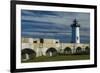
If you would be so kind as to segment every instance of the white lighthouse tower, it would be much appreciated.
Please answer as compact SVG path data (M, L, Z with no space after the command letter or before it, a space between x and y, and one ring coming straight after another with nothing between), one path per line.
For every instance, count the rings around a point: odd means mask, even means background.
M78 24L78 22L75 18L72 25L71 24L72 30L72 41L70 42L75 43L80 43L80 34L79 30L80 28L80 24Z

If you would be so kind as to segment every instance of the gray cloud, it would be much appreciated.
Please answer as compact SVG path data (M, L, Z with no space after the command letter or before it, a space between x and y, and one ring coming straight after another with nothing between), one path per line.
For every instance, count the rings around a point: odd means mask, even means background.
M83 35L84 36L87 36L85 37L84 38L84 39L88 39L86 38L90 37L90 14L88 13L70 12L63 12L49 11L45 12L47 11L41 11L29 10L25 10L23 11L22 9L22 14L21 18L22 22L22 34L24 35L37 36L35 35L40 36L44 36L46 33L46 36L53 36L58 38L59 35L61 39L62 38L65 38L65 36L70 37L71 37L71 29L70 25L72 24L74 19L76 18L78 21L80 25L80 34L83 40ZM58 33L53 33L53 32L57 32ZM60 36L62 35L63 37Z

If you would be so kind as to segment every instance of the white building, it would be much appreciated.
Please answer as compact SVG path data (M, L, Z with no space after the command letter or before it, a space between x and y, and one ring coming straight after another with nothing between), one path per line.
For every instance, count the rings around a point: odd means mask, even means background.
M80 43L80 32L79 34L80 30L79 32L80 27L80 23L79 25L77 21L76 18L71 26L72 28L72 43Z

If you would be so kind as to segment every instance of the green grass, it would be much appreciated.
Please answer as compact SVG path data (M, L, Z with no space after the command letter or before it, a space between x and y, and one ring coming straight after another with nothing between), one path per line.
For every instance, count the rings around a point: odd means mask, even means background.
M57 61L67 61L71 60L69 61L74 60L85 60L90 59L90 55L57 55L59 56L50 57L46 56L42 56L35 58L34 59L22 62L23 63L37 62L44 62Z

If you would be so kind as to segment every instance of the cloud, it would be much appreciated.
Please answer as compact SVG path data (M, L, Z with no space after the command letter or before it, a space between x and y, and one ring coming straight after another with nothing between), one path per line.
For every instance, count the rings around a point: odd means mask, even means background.
M89 41L87 38L91 37L90 36L89 33L90 35L90 14L88 13L71 12L65 12L49 11L44 11L28 10L22 10L21 15L21 24L22 32L22 36L26 36L39 37L49 37L47 38L52 37L58 38L62 41L64 41L64 39L66 39L68 43L71 39L71 31L72 33L70 25L72 24L74 19L76 18L78 21L80 25L80 34L82 38L80 39L83 41L85 40L86 42L86 38Z
M48 11L40 11L38 10L39 11L35 10L36 11L32 10L21 10L21 14L25 16L32 16L36 17L34 16L38 17L49 16L50 15L52 17L56 17L58 15L56 13ZM46 14L44 13L46 12Z
M22 9L23 14L22 12L22 20L27 20L38 21L42 22L40 21L45 22L50 22L55 24L56 23L57 24L70 25L72 24L73 19L77 18L79 22L79 23L84 24L84 25L81 25L84 26L85 24L86 27L88 23L89 25L89 20L90 16L89 18L89 13L83 13L69 12L59 12L55 11L57 12L49 11L36 11L32 10L34 11L30 10L29 11L25 10L23 11ZM24 11L26 12L27 16L23 15Z

